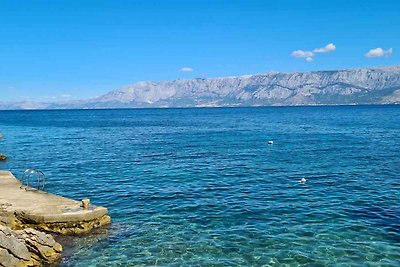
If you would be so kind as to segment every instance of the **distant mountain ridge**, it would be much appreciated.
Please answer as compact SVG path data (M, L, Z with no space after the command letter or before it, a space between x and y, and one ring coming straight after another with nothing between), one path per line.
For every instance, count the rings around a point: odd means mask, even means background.
M136 108L159 107L212 107L235 106L253 106L338 105L383 104L400 104L400 65L391 67L365 68L344 70L280 73L282 72L272 72L261 74L232 77L210 78L199 78L193 79L156 82L139 82L125 88L112 91L102 96L87 100L50 103L40 103L28 102L12 103L0 102L0 109L57 109L80 108L86 109L103 108Z

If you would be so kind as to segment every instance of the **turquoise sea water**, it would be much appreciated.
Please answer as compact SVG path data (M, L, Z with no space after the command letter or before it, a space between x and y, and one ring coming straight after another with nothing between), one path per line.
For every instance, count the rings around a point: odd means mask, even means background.
M28 167L40 169L47 175L47 191L77 199L89 197L93 203L108 207L114 224L106 231L84 237L68 238L62 266L297 266L303 264L310 266L400 266L400 106L356 106L350 107L289 107L243 108L47 111L0 111L0 130L5 136L0 145L0 151L11 157L8 161L0 164L0 169L10 169L18 176ZM297 183L303 176L308 181L304 184ZM268 145L267 140L274 140L274 145Z

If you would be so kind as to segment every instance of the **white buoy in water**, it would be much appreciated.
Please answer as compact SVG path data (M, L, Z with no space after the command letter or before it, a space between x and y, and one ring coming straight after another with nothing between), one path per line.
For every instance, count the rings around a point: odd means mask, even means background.
M306 181L306 178L301 178L303 179L300 179L299 183L303 184L306 183L307 179Z
M273 143L273 141L271 140L267 142L269 143L267 144L272 145Z

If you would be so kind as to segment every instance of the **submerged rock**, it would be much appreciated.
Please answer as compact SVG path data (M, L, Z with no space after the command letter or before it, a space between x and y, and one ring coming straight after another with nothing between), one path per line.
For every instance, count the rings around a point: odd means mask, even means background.
M59 262L61 258L62 246L54 240L54 239L51 235L32 229L16 230L12 230L8 227L0 225L0 265L5 267L18 266L45 266Z

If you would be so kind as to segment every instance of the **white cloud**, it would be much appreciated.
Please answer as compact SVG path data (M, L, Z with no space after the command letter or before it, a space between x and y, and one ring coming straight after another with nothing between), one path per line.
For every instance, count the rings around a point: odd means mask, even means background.
M312 62L316 54L322 53L326 53L331 52L336 50L336 46L332 43L330 43L325 46L320 48L316 48L311 51L297 50L296 50L291 53L292 57L300 58L304 58L307 62Z
M336 46L332 43L327 44L325 47L319 48L317 48L312 51L315 53L326 53L331 52L336 50Z
M184 67L180 69L182 72L192 72L195 70L192 68L188 67Z
M368 51L365 55L368 58L384 57L388 57L392 54L393 50L394 49L390 48L387 50L385 50L381 48L376 48Z
M63 94L59 96L62 98L69 98L72 96L69 94Z
M313 52L310 51L296 50L292 52L292 56L294 57L301 58L305 58L312 57L314 55Z

